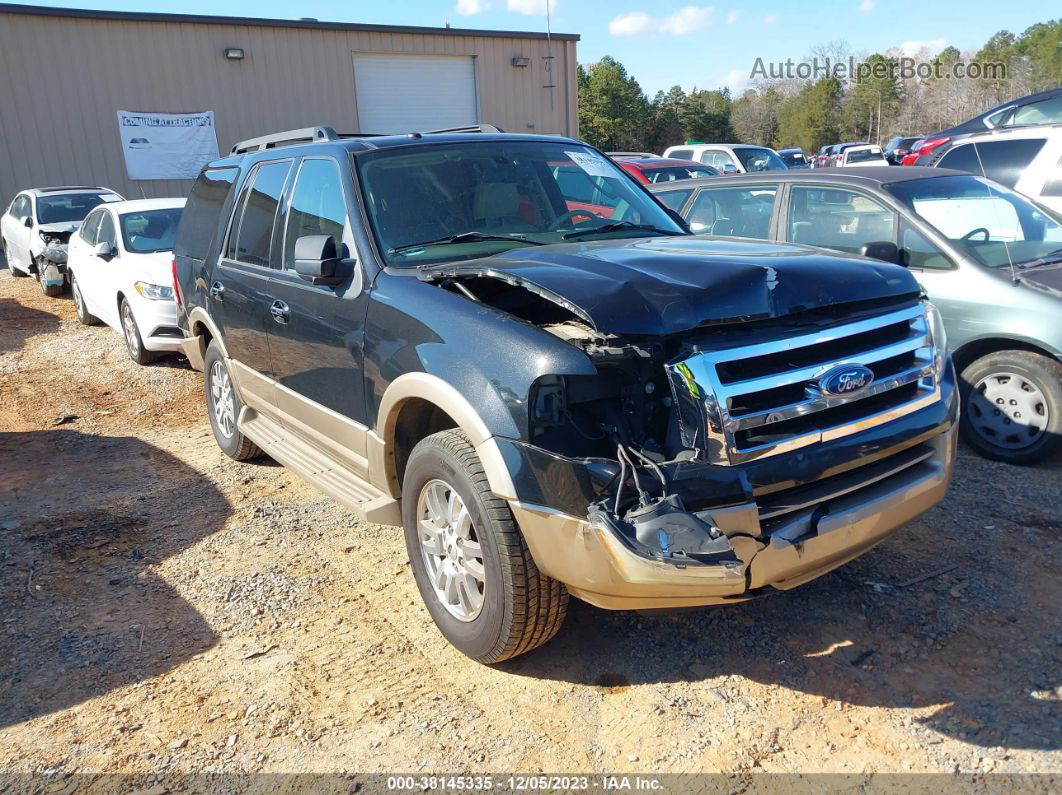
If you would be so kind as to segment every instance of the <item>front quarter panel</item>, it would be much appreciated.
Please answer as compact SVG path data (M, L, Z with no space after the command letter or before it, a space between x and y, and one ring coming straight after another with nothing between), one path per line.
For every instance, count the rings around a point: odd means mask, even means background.
M370 415L379 433L385 419L378 414L389 386L406 373L427 373L450 385L474 408L486 434L516 439L527 438L527 400L531 386L539 376L550 374L592 375L596 372L588 357L581 351L522 320L417 279L415 275L395 275L384 272L376 279L366 324L365 351L366 397Z

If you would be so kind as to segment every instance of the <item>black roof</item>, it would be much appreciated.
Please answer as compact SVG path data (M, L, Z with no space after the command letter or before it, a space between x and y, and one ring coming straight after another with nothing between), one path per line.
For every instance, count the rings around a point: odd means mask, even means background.
M991 108L959 124L925 137L936 137L982 131L987 129L982 120L1004 109L1015 106L1023 106L1062 95L1062 87L1058 87L1007 101Z
M793 182L826 184L831 183L858 186L866 186L892 184L920 179L949 176L971 176L968 172L931 167L872 166L874 167L818 169L797 169L750 173L716 177L705 177L649 186L650 192L665 192L669 189L680 189L706 185L756 184L766 182Z
M114 11L37 6L0 3L0 13L104 20L249 26L391 33L543 39L547 39L547 34L542 32L483 30L460 28L369 24L319 21L315 19L280 19L144 12ZM552 33L550 38L561 41L579 41L579 34Z

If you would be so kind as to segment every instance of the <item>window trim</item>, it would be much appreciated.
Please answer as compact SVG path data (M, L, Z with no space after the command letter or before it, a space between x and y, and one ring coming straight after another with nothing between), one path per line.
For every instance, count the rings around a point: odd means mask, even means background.
M283 219L283 230L280 242L281 257L287 249L287 242L289 227L289 214L303 167L308 161L330 161L335 165L342 196L345 213L344 233L352 225L350 197L344 184L342 163L331 155L316 155L306 156L299 159L292 179L289 171L289 180L282 203L282 207L278 206L278 212ZM274 270L280 273L298 276L294 271L288 271L282 259ZM338 249L344 245L346 241L341 239L336 241ZM300 275L299 280L306 282Z
M293 157L258 160L250 165L239 185L230 212L223 241L220 247L218 260L219 264L229 263L259 270L272 272L278 270L273 265L273 243L276 236L276 224L281 208L285 202L291 177L292 166L297 158ZM268 264L264 266L227 256L227 253L237 214L239 214L241 228L243 219L242 209L250 194L249 190L242 203L240 197L247 185L253 186L261 167L274 163L288 163L288 171L279 196L273 222L273 230L270 241Z

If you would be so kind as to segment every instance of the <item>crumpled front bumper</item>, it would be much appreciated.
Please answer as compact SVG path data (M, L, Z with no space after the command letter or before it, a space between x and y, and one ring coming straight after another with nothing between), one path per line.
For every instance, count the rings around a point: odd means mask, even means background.
M957 434L955 427L927 442L933 453L915 466L823 504L811 533L792 541L776 536L748 537L762 533L756 504L697 512L704 518L709 518L729 536L738 561L704 564L678 564L639 556L610 529L545 507L510 501L510 505L536 562L542 572L565 583L572 594L599 607L611 609L672 608L724 603L754 598L765 588L787 589L803 584L861 555L944 498L952 473Z

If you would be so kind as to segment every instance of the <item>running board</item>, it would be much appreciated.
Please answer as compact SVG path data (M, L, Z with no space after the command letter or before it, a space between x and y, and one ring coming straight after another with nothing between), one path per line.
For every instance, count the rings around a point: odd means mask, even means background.
M291 440L289 433L275 421L245 406L241 412L239 429L268 455L300 476L310 484L337 500L354 512L359 519L379 524L401 526L402 522L399 502L349 471L324 452L307 444Z

